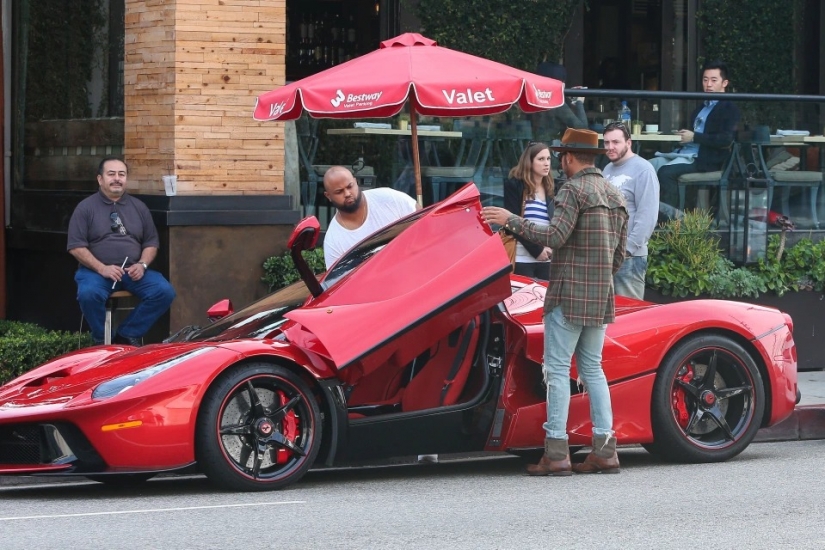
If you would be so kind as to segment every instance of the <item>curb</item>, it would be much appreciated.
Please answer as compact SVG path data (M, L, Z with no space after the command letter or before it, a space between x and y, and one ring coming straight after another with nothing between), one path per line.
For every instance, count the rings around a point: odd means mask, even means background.
M825 439L825 405L810 405L808 406L797 406L789 417L781 422L769 428L760 429L753 442L791 441L798 440L806 440Z

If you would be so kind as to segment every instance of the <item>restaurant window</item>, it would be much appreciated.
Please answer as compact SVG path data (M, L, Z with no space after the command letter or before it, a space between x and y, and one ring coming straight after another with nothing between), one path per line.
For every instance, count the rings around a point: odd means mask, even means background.
M394 10L395 2L384 0L287 0L287 38L286 81L295 81L377 49L380 41L392 33L387 27L387 18Z
M102 156L123 153L123 116L124 0L64 0L58 1L22 0L13 4L13 42L14 54L13 77L13 181L16 189L91 189L95 187L94 174Z

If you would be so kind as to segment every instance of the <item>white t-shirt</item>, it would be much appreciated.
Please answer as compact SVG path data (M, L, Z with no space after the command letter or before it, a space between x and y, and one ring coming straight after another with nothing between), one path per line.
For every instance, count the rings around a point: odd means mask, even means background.
M406 194L387 187L380 187L360 192L367 203L367 218L359 228L351 230L344 227L338 223L337 216L331 220L324 238L324 256L327 269L353 246L373 233L395 221L415 211L416 207L416 201Z

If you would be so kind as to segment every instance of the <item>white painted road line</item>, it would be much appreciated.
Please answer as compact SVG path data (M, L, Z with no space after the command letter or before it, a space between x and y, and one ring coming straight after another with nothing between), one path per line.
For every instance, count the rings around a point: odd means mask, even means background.
M0 517L0 521L11 521L20 520L43 519L70 518L100 516L151 513L172 512L214 509L234 508L260 506L272 506L294 504L305 504L307 501L287 501L283 502L274 502L252 503L184 507L146 509L83 513L44 515L8 517Z

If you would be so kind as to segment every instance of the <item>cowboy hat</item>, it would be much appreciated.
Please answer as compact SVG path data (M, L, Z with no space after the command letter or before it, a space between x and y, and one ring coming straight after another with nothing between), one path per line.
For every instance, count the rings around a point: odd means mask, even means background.
M599 137L597 133L591 130L583 129L567 128L562 138L560 146L551 146L550 149L559 152L577 152L598 154L606 152L606 149L598 147Z

